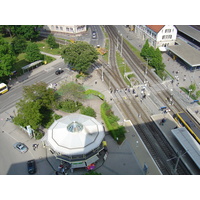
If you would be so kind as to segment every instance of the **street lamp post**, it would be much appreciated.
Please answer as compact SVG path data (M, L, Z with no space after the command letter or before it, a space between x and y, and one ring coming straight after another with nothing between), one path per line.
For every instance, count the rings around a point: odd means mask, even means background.
M104 81L103 72L104 74L103 69L103 64L102 67L102 81Z
M122 57L122 52L123 40L123 35L121 33L121 55Z
M193 89L189 89L188 100L190 98L190 94L192 90Z

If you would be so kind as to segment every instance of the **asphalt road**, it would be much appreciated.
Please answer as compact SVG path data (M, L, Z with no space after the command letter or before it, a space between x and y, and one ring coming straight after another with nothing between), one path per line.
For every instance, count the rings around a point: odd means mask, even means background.
M52 83L56 83L60 81L65 79L66 77L69 78L72 73L67 69L66 68L67 66L65 65L63 61L60 62L54 66L49 67L49 69L45 71L41 71L41 72L32 76L29 76L32 74L27 74L21 82L18 82L10 88L9 92L8 92L1 96L0 97L1 104L0 105L0 113L4 112L8 109L12 107L16 104L16 102L22 98L22 95L23 87L26 86L34 84L34 83L42 81L47 83L48 84ZM55 75L55 70L59 68L60 67L65 70L64 71L63 73L59 75Z
M16 131L17 127L15 126L11 126L10 121L6 121L6 117L9 117L9 115L14 115L12 108L15 106L16 102L20 100L22 97L23 86L31 85L37 82L43 81L48 84L52 83L57 83L62 80L69 79L72 74L66 67L67 67L62 59L59 60L61 61L54 65L51 65L38 73L31 76L31 72L26 74L19 78L17 82L15 82L8 92L1 96L0 97L0 140L0 156L1 160L0 165L0 174L27 174L27 169L26 162L31 159L34 159L34 153L32 147L32 142L30 138L29 138L27 134L19 134L20 130ZM29 152L22 154L13 148L13 144L17 142L22 142L26 144L29 148ZM53 171L47 162L45 155L45 149L43 149L41 153L44 157L39 162L41 166L45 163L45 168L49 168L49 170L43 170L37 174L44 174L48 172ZM60 67L65 71L59 75L55 75L55 71ZM44 167L40 167L42 170Z

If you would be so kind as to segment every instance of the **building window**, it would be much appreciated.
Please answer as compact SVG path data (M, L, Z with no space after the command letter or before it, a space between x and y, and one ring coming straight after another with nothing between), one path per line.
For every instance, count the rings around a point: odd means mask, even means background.
M171 31L171 29L165 29L165 33L170 33Z
M58 30L58 26L56 26L56 30Z
M162 37L163 41L165 39L172 39L172 35L163 35Z
M63 30L63 27L60 26L60 30Z

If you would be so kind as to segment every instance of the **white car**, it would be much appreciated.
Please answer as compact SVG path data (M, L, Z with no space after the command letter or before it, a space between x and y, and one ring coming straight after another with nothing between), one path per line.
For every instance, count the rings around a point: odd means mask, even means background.
M28 151L28 147L24 144L20 142L18 142L14 144L13 147L18 150L18 151L22 153L26 153Z

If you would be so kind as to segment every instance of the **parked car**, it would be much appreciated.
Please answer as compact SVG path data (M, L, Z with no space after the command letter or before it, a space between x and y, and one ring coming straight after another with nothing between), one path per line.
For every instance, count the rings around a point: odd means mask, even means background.
M65 71L60 68L54 72L56 73L54 74L58 75L64 72Z
M28 162L27 160L27 165L28 173L31 174L35 174L36 172L36 164L35 160L29 160Z
M18 142L14 144L13 147L18 150L18 151L22 153L26 153L28 151L28 147L24 144L20 142Z

